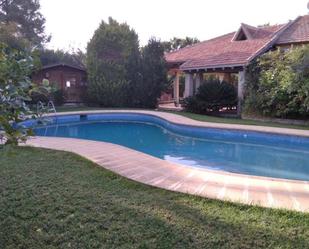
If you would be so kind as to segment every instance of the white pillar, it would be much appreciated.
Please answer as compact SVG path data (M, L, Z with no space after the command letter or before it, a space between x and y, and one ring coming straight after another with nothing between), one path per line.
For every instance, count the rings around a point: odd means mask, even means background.
M193 95L193 74L187 73L185 75L185 91L184 96L185 98Z
M241 111L242 111L241 109L244 96L244 92L245 78L245 71L243 70L244 71L239 71L238 76L238 99L237 114L240 115L241 115Z
M175 78L173 86L174 96L175 105L178 106L179 104L179 81L180 73L178 72L176 72Z
M200 86L203 80L203 73L198 73L196 74L195 83L195 94L197 93L198 89Z

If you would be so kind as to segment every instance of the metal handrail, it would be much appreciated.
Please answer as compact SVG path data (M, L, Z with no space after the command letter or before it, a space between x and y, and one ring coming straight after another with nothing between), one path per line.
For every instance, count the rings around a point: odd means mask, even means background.
M55 117L56 122L57 124L57 112L54 104L53 101L49 101L46 106L43 102L39 101L37 103L37 109L38 119L42 121L43 121L43 116L46 112L48 114L53 113Z
M47 108L48 112L52 111L55 115L57 113L56 110L56 109L54 105L53 101L49 101L47 105Z

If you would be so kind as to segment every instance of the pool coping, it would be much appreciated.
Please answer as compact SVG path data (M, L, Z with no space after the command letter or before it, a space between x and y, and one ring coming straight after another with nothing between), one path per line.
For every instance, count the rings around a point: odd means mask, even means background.
M170 190L217 199L243 203L248 204L254 204L266 207L284 208L286 209L309 212L309 185L307 181L302 181L278 178L274 178L261 176L255 176L229 172L192 167L169 162L119 145L109 143L87 140L71 138L53 137L37 137L29 140L27 144L33 146L73 152L78 154L96 163L105 168L130 179L149 185ZM210 127L208 122L202 126L193 124L205 123L174 114L154 111L112 110L104 110L100 111L89 111L67 112L56 114L58 115L90 114L109 113L127 113L146 114L159 117L176 124L204 127ZM239 129L239 125L233 125L232 129L229 124L219 124L212 128L246 130L247 125L242 125L241 129ZM272 133L288 135L296 135L289 133L291 129L270 127L277 132L270 132ZM301 130L305 132L309 137L309 131ZM264 131L254 129L254 131L266 132ZM299 137L303 133L297 133ZM176 117L181 119L174 120Z
M41 137L37 136L28 140L26 144L31 146L50 149L72 152L84 157L102 167L127 178L141 183L168 190L190 194L214 199L218 199L246 204L252 204L266 207L286 209L305 212L309 212L309 185L307 182L295 181L296 182L270 179L266 177L252 177L252 176L214 171L200 168L186 167L151 156L147 154L118 145L110 143L71 138L53 137Z
M252 125L234 124L220 123L201 121L196 120L180 115L172 113L158 111L144 110L95 110L91 111L78 111L62 112L54 114L54 113L47 114L47 116L56 116L73 115L102 114L107 113L111 114L114 113L119 114L123 113L140 114L144 114L153 116L158 117L173 124L183 125L206 128L223 129L230 129L242 131L246 131L266 133L304 137L309 137L309 130L296 129L288 128L275 127L265 126Z

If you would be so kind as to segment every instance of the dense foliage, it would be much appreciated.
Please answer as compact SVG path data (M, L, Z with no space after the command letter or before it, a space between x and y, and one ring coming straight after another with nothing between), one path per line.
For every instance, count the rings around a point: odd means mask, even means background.
M281 51L279 50L267 53L262 56L250 65L247 70L246 85L245 113L259 115L284 118L309 118L309 46L304 47L300 47L286 51Z
M143 107L148 108L152 108L156 106L158 99L167 86L167 70L166 63L164 57L164 48L161 42L154 39L150 39L147 45L142 49L141 54L141 63L138 64L142 66L140 67L137 72L141 77L137 79L138 84L132 84L133 88L131 93L130 91L130 106Z
M0 37L0 41L6 43L10 46L17 49L21 49L38 47L42 47L45 43L49 41L50 37L45 34L45 19L40 12L40 4L38 0L0 0L0 29L5 32L1 33Z
M235 107L237 104L237 91L233 85L224 81L220 82L220 80L210 78L202 83L198 90L197 94L193 96L189 97L184 100L184 106L186 110L191 112L198 113L207 113L218 112L222 108L226 107L227 108Z
M31 57L19 52L11 50L3 45L1 45L0 48L0 132L2 137L3 135L7 144L17 144L26 140L28 136L32 134L32 130L16 124L36 114L32 112L26 102L31 101L31 95L35 92L40 93L47 92L48 89L47 82L41 86L37 86L31 83L29 76L33 69L33 61Z
M88 44L87 51L87 67L89 83L88 86L89 94L93 101L103 106L125 106L127 102L127 92L129 80L128 77L129 70L131 70L137 66L133 64L139 60L133 58L138 56L138 37L135 31L131 29L127 24L121 24L109 17L109 22L107 23L103 21ZM132 63L132 69L130 63Z
M100 26L96 31L87 48L87 56L88 86L89 99L94 102L102 106L113 107L154 107L166 83L166 67L164 59L164 49L162 44L154 39L150 40L147 46L140 50L139 46L138 37L135 31L126 24L121 24L109 17L109 23L103 21Z
M30 42L25 38L20 36L15 35L18 34L18 26L17 24L12 22L10 23L1 23L0 21L0 42L7 44L12 48L20 50L29 50L30 46Z
M164 48L166 52L170 52L178 50L187 46L193 45L193 44L201 42L196 38L190 38L192 37L179 38L175 37L171 39L171 40L163 42Z
M85 53L80 50L70 52L61 50L44 49L44 50L37 51L42 66L58 63L63 63L74 66L83 67L85 67L84 66L86 62L86 57Z

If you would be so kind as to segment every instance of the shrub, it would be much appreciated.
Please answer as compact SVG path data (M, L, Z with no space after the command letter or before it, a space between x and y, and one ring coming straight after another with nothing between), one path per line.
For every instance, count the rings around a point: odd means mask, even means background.
M309 46L300 47L284 52L279 50L267 53L262 56L250 65L247 69L245 105L244 109L247 114L261 115L265 116L285 118L309 118L309 112Z
M61 89L55 89L52 93L52 98L54 102L54 103L56 106L60 106L63 105L65 97L65 94L63 90Z
M224 107L230 108L237 105L237 91L233 85L224 81L222 82L216 79L210 79L203 82L201 86L200 86L196 95L185 99L184 102L185 109L188 111L198 113L206 113L217 112Z
M12 144L16 145L20 142L26 141L27 137L32 134L32 130L28 128L18 125L18 123L36 115L28 106L27 101L31 101L31 97L35 92L40 93L47 92L49 90L47 85L37 86L31 83L29 76L33 69L33 59L29 56L20 52L10 50L10 49L3 45L0 45L0 132L2 129L2 132L7 144Z

